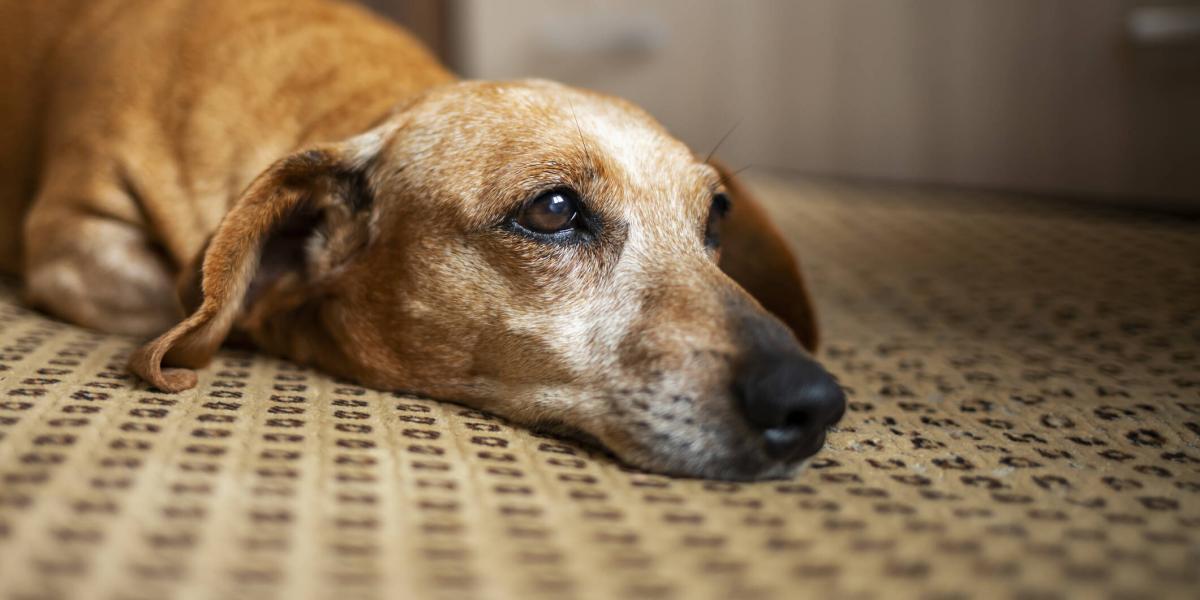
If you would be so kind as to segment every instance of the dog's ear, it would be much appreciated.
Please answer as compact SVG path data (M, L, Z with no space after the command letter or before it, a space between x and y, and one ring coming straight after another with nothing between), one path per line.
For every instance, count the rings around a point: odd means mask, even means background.
M738 179L723 164L711 159L710 163L718 170L730 201L729 211L720 227L720 268L753 296L769 311L789 326L803 346L810 351L816 351L819 337L813 306L796 259L779 230L771 223L769 215Z
M175 327L136 350L130 358L129 369L161 390L173 392L193 387L197 383L193 369L207 365L234 325L263 320L268 312L295 306L314 296L368 240L373 198L366 176L386 134L377 130L342 143L318 147L286 157L259 174L225 216L203 252L202 263L181 281L179 288L184 305L195 311Z

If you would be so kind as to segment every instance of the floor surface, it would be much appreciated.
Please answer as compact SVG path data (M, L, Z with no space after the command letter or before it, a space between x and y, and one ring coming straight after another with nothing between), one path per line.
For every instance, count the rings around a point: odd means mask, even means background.
M735 484L673 479L623 470L606 458L458 406L350 386L273 358L224 352L192 391L169 396L144 387L121 368L133 341L65 326L19 306L12 284L0 286L0 598L687 598L1140 598L1197 597L1200 584L1200 223L1111 211L1089 212L1004 196L905 191L827 183L792 183L758 179L753 183L793 239L809 275L824 325L822 359L850 390L850 411L817 460L793 481Z

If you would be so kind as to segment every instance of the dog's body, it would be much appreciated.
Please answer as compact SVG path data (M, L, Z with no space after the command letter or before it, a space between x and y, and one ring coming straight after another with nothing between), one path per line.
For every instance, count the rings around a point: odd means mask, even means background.
M493 410L523 423L559 427L597 439L631 463L668 472L738 478L779 475L820 446L825 427L841 415L842 395L795 341L816 344L812 315L793 258L745 191L699 159L642 112L619 100L543 82L460 83L407 35L354 6L323 0L5 0L0 3L1 128L10 133L0 148L0 270L22 275L30 302L68 320L103 330L160 337L133 354L131 368L165 391L194 386L193 372L161 365L201 367L231 331L272 352L378 387L408 389ZM723 250L717 251L716 231L728 195L734 200Z
M189 265L247 184L275 160L307 145L353 136L384 120L395 106L453 78L419 44L353 5L301 0L107 0L99 1L43 0L0 3L0 27L4 46L0 74L5 88L0 126L17 134L1 147L0 208L4 212L0 268L17 272L23 263L30 299L52 311L87 326L142 335L158 334L179 320L173 292L176 274ZM30 201L22 250L19 215Z

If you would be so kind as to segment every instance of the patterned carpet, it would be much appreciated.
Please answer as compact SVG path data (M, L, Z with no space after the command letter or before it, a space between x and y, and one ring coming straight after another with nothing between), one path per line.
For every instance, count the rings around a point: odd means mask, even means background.
M167 396L134 381L121 367L134 342L57 323L20 307L12 283L0 285L0 597L13 599L292 598L1142 598L1197 597L1200 587L1200 221L1068 208L1025 199L756 179L755 186L794 237L822 312L825 362L850 389L851 409L825 451L795 480L741 484L672 479L630 471L565 441L530 434L488 415L453 405L363 389L272 358L223 353L195 390Z

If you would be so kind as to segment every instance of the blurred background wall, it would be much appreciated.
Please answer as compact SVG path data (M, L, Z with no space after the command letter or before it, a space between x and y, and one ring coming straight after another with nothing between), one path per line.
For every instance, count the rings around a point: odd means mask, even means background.
M1200 210L1200 0L491 0L371 0L367 3L411 26L464 76L487 78L545 77L621 95L643 106L698 152L706 152L732 129L719 154L736 167L823 176L1002 189Z

